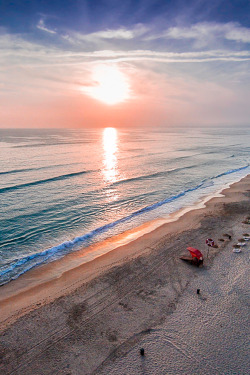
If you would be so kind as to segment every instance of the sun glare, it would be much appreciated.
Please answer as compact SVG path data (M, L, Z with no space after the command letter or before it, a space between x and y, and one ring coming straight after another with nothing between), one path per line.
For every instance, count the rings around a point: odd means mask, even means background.
M94 86L86 88L85 87L83 91L90 96L106 104L110 105L114 105L126 101L130 96L130 88L129 84L128 79L122 71L116 66L99 65L95 67L93 73L93 78L95 82Z
M103 130L103 141L104 159L103 161L104 165L103 174L104 172L105 180L108 182L115 182L116 180L117 168L117 160L116 156L117 148L117 130L114 128L108 127Z

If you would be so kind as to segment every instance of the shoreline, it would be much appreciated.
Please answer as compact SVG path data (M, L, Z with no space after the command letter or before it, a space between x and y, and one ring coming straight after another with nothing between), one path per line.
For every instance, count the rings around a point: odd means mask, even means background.
M4 281L0 284L0 288L5 285L13 281L23 277L26 273L35 270L39 270L39 268L51 263L58 265L64 263L63 269L61 271L59 267L53 267L56 273L54 278L58 278L64 272L81 264L93 261L97 257L104 255L108 252L113 250L121 246L128 244L133 241L167 223L178 220L183 215L187 212L197 209L205 207L206 202L213 198L222 196L222 192L233 184L238 182L248 175L244 175L233 181L224 182L224 184L213 191L205 192L188 204L185 201L186 194L189 190L183 192L183 196L179 196L178 200L180 200L179 205L172 212L159 214L158 218L151 219L130 229L128 229L116 235L112 234L103 240L98 240L91 245L85 246L83 245L77 250L70 251L57 259L38 263L33 265L25 271L25 269L8 280ZM67 247L69 242L74 242L79 238L84 237L89 234L87 233L82 236L77 237L70 241L66 241L58 245L54 245L50 248L46 248L38 253L31 254L32 258L40 254L46 253L65 245ZM17 261L17 263L27 260L25 256ZM10 269L8 272L12 269L12 264L10 264ZM59 263L63 259L67 261ZM111 225L113 223L108 223L107 226ZM75 259L79 260L78 265ZM234 172L236 170L233 170L228 173ZM3 275L7 272L3 271ZM74 254L78 254L75 257ZM15 262L13 266L15 268ZM182 200L184 197L184 202ZM50 257L52 253L48 256Z
M65 255L64 257L53 262L36 267L28 271L16 279L0 287L0 306L1 310L0 323L0 327L4 328L13 323L15 320L42 305L48 304L57 298L66 295L70 293L83 284L87 283L96 278L113 267L121 264L131 259L147 254L156 241L169 234L181 232L189 227L193 229L198 226L203 210L209 210L209 207L221 201L225 201L228 193L244 180L250 178L249 174L237 182L229 183L216 192L212 195L205 197L191 206L183 208L169 215L167 219L156 219L146 223L138 227L73 253ZM86 256L95 254L94 258L87 261L83 261ZM192 220L192 225L188 224L189 216Z
M154 357L150 363L146 362L150 357L147 349L144 363L138 355L138 345L142 345L149 338L146 348L154 345L166 350L166 346L158 334L167 330L167 336L185 334L187 342L191 342L193 336L203 341L206 334L205 328L210 329L205 320L210 319L214 326L215 334L224 323L220 312L225 309L224 300L231 307L230 299L237 295L239 299L235 305L237 311L241 311L241 303L244 308L245 299L237 285L238 273L241 268L243 281L246 270L247 247L240 255L232 253L232 246L242 234L250 230L249 225L241 223L249 216L250 194L249 186L250 174L239 182L235 183L223 191L224 196L213 198L206 203L205 207L187 212L176 221L166 224L130 243L73 270L67 272L58 279L22 292L20 283L19 294L11 296L1 288L1 326L3 330L0 342L0 369L7 374L27 375L76 374L118 374L119 364L124 357L126 373L144 373L142 365L154 365ZM194 267L179 259L188 246L195 246L203 252L205 260L203 268ZM178 342L177 353L164 352L162 357L176 369L178 354L184 354L181 363L193 365L193 358L185 356L185 349ZM230 325L233 318L244 340L244 326L240 324L241 314L226 310L227 323ZM237 356L232 366L237 366L244 371L245 365L244 349L237 349ZM206 323L202 327L204 335L200 334L192 317L186 306L192 311L195 306L198 321ZM180 323L188 320L187 329L180 333L177 326L173 329L177 310ZM210 249L208 259L204 240L211 236L219 247ZM131 365L130 354L136 352L136 372L127 370ZM222 357L230 358L230 345L220 347ZM206 373L206 359L197 363L198 373ZM193 304L196 289L201 287L201 295L197 306ZM216 303L213 297L220 296L225 284L228 289ZM216 347L212 332L209 345ZM218 336L222 337L227 332L220 328ZM234 262L241 262L238 268L234 270ZM167 370L162 373L183 373L178 370L171 372ZM199 319L199 314L203 307L204 313ZM231 240L225 237L226 233L232 236ZM224 277L229 277L226 282L220 281ZM237 335L232 341L237 343ZM220 366L220 357L216 366ZM32 282L31 273L28 279Z

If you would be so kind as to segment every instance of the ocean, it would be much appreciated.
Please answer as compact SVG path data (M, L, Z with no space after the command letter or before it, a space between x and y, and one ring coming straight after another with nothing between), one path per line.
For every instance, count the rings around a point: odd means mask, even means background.
M33 268L45 263L54 261L66 255L156 219L167 219L170 214L182 208L189 207L250 173L249 158L250 142L248 129L244 127L205 127L201 128L189 127L147 128L57 129L0 129L0 285L5 284Z

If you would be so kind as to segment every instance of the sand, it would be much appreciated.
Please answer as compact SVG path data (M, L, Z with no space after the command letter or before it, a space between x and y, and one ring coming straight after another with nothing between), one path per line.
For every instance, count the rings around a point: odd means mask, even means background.
M6 374L189 374L247 374L249 366L247 347L248 310L247 275L249 256L249 244L238 254L232 253L232 247L243 234L250 231L249 225L242 223L249 214L249 175L240 182L223 191L224 196L210 200L204 208L188 212L176 221L165 225L127 245L118 248L86 264L80 265L70 270L64 267L65 261L41 267L0 288L1 329L0 370ZM199 248L205 255L204 268L197 268L178 259L188 245ZM219 247L211 249L208 259L204 243L207 237L212 237ZM145 347L145 356L141 357L138 350ZM224 236L225 232L232 236L231 241ZM197 287L202 291L196 295ZM75 258L69 257L73 264Z

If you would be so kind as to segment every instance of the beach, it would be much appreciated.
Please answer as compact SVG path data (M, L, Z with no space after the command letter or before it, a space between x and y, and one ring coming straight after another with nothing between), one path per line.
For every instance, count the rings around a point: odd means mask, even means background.
M250 175L224 190L220 196L211 199L201 208L190 210L177 219L141 236L130 243L118 247L87 263L81 264L81 253L69 255L60 260L35 268L0 288L1 363L0 370L7 374L204 374L246 374L249 367L247 356L247 275L249 243L237 254L232 252L233 246L244 233L249 233L249 225L243 223L249 215L249 187ZM188 245L202 250L205 258L203 268L197 268L179 259L181 255L186 254ZM207 251L205 240L210 237L214 239L217 246ZM145 357L140 356L140 347L145 347ZM197 295L198 288L202 291Z

